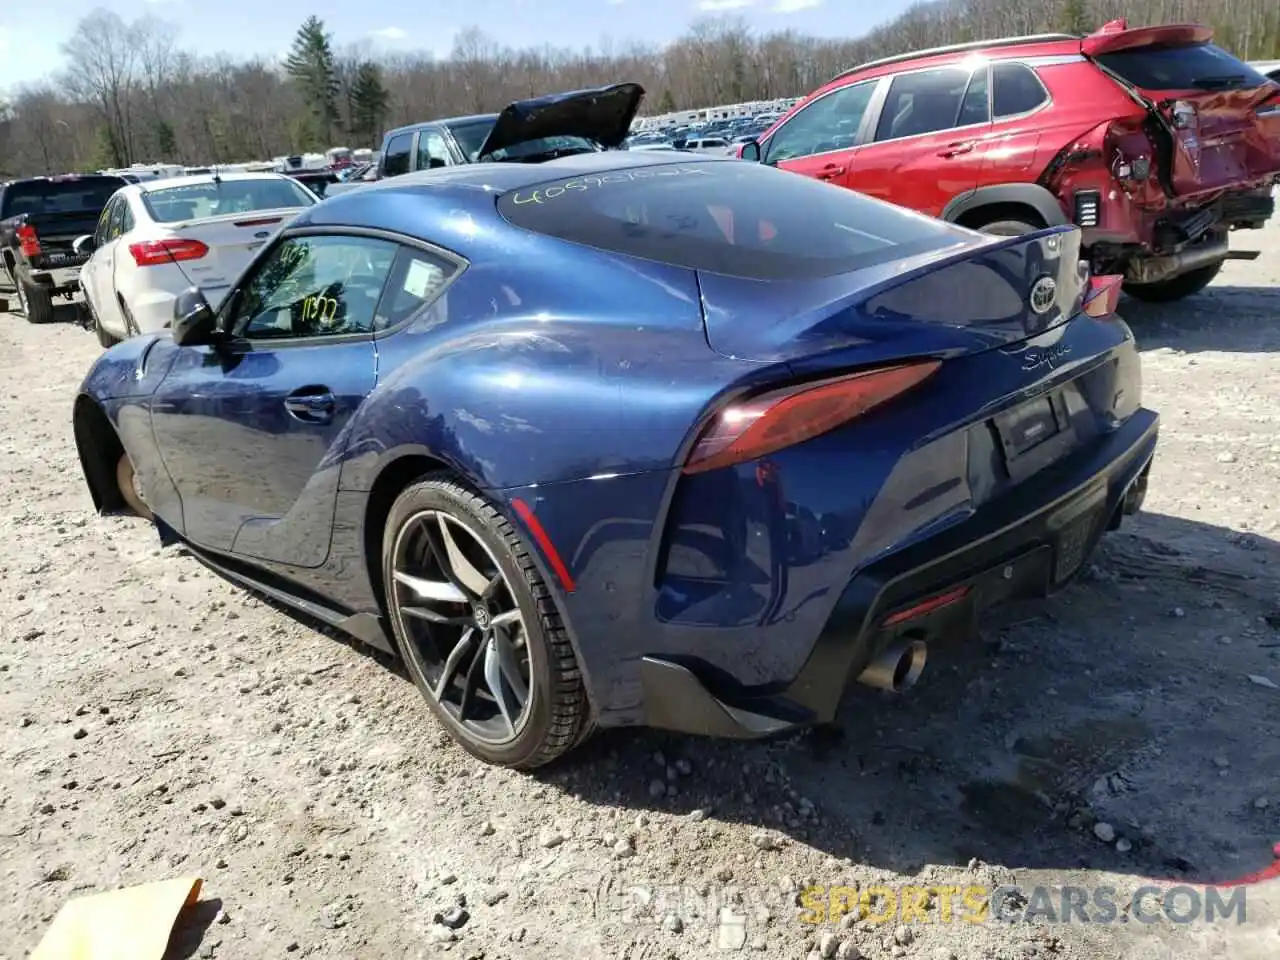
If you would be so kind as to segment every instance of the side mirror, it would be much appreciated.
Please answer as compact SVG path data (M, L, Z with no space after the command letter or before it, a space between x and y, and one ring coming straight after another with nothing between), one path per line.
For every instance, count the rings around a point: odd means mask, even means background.
M91 234L77 237L73 243L73 250L76 255L85 255L91 253L96 249L95 237Z
M194 286L186 289L174 300L174 315L170 325L173 342L179 346L194 346L212 343L217 339L216 314L199 288Z
M754 139L743 144L739 155L741 159L752 162L759 162L761 159L761 150L759 142Z

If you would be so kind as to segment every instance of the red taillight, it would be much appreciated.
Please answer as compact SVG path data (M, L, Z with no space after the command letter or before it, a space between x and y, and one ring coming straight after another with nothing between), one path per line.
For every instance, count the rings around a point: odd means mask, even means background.
M23 223L16 228L16 235L20 249L25 258L33 258L41 254L41 245L35 229L29 224Z
M1090 317L1100 318L1116 313L1123 280L1121 275L1098 275L1090 278L1083 302L1083 312Z
M128 249L138 267L142 267L184 261L202 259L208 252L208 247L199 240L172 238L153 241L144 241L130 244Z
M253 219L234 222L234 227L244 228L258 226L264 226L278 223L283 219L280 217L272 217L268 218Z
M888 627L893 626L922 617L963 600L969 593L969 586L962 586L944 593L933 597L890 615L883 622L882 627Z
M719 413L698 440L683 469L685 473L697 473L753 460L820 435L856 418L910 389L929 377L941 366L940 362L931 360L898 365L774 391L730 405Z

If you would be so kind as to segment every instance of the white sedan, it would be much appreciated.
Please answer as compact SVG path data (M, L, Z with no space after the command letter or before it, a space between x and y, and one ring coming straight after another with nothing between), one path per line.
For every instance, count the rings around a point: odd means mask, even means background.
M76 251L92 253L81 271L80 283L100 342L106 347L127 337L164 328L172 320L174 299L185 289L198 285L215 309L262 245L305 209L319 202L319 197L291 178L273 173L230 173L178 177L132 184L117 191L105 207L94 234L76 239Z

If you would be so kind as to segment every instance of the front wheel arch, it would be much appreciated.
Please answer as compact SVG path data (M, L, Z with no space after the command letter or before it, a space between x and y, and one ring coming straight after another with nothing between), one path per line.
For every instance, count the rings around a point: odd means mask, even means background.
M114 427L100 405L88 395L81 394L75 401L73 413L73 427L78 456L96 512L100 514L131 512L120 491L116 479L116 469L124 448Z

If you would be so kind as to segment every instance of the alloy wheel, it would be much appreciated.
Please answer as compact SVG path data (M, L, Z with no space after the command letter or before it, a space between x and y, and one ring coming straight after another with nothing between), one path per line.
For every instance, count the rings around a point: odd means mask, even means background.
M131 510L138 516L148 520L152 519L152 513L147 505L142 491L141 484L131 461L127 453L122 453L117 463L116 474L118 490Z
M391 600L408 653L426 683L427 693L465 734L492 746L513 740L528 721L532 699L530 652L526 628L516 597L492 552L468 523L440 510L425 510L410 516L399 529L393 549Z

